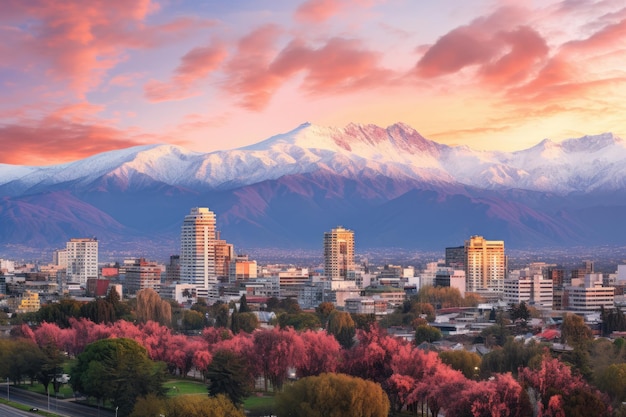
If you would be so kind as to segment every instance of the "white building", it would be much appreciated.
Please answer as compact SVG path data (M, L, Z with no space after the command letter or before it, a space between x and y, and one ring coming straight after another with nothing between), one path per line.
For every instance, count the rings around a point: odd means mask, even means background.
M602 285L602 274L586 274L582 286L571 286L565 287L563 305L564 309L577 313L586 313L598 311L602 308L614 308L614 287L606 287Z
M201 207L191 208L191 213L184 218L181 233L180 276L181 283L195 285L198 290L198 297L205 296L209 299L216 300L218 296L217 288L218 280L216 273L215 256L216 226L216 218L214 213L207 208Z
M552 280L544 279L543 275L537 274L529 275L523 274L520 276L517 274L512 274L512 276L504 280L504 300L508 305L521 303L522 301L529 305L542 309L547 309L551 310L553 306L553 284Z
M98 279L98 241L94 238L75 238L66 243L66 249L67 269L66 274L67 282L78 283L82 286L86 285L87 280L91 278Z

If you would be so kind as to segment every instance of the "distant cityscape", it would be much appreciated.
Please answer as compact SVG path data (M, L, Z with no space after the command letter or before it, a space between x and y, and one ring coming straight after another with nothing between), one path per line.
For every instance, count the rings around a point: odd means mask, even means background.
M321 233L319 255L294 250L275 255L273 262L261 262L250 255L240 253L216 231L216 215L207 207L195 207L182 219L179 254L172 255L164 262L143 257L129 257L111 262L99 262L99 240L94 237L80 237L69 239L65 248L54 250L50 263L24 263L0 258L0 291L2 303L9 312L23 313L37 311L42 303L53 302L64 296L83 298L103 297L113 287L124 297L133 297L140 290L151 287L164 299L174 300L182 305L190 305L202 299L208 303L237 301L245 294L251 302L261 304L271 298L295 298L303 309L313 309L323 302L328 301L349 312L384 315L426 286L454 287L464 296L470 292L486 303L509 305L523 302L545 313L567 311L582 314L595 314L602 308L610 308L623 303L626 284L626 265L617 258L612 265L605 260L604 269L598 269L591 253L585 258L578 258L575 253L561 254L563 262L545 262L539 254L519 252L512 263L502 240L489 240L481 236L469 236L463 245L445 247L439 257L436 253L403 253L396 249L355 254L355 242L359 233L340 226ZM287 262L276 262L282 255Z

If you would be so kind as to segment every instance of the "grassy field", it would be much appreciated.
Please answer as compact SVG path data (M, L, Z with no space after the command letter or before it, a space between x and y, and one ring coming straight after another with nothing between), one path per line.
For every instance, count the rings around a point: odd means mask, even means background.
M166 394L169 397L174 397L180 395L208 395L207 386L205 383L195 380L172 379L165 382ZM252 417L257 416L263 416L271 414L274 407L275 397L271 394L263 394L254 394L245 400L243 405L247 415ZM19 386L27 390L45 395L45 391L43 385L39 383L34 383L33 385L27 384ZM70 385L66 384L61 387L58 398L72 398L74 394ZM52 385L50 385L51 395L51 399L54 394L52 392Z
M206 384L197 381L187 380L168 380L164 385L167 390L167 397L173 397L178 395L193 394L199 394L208 395L207 386Z

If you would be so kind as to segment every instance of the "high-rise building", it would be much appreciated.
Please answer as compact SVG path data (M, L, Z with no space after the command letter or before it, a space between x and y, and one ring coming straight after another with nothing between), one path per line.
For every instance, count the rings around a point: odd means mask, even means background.
M445 247L445 267L451 267L456 269L465 270L465 246L460 246L456 247Z
M208 298L217 299L217 284L215 247L216 239L216 218L214 213L205 207L191 208L190 214L186 215L183 222L181 233L180 274L180 279L183 284L193 284L200 290L205 290Z
M66 256L67 268L66 272L67 282L86 284L88 279L93 278L98 278L98 242L96 238L74 238L66 243Z
M466 292L472 292L488 290L495 291L502 291L504 282L506 275L507 261L504 250L504 241L490 241L485 239L481 236L473 236L465 242L465 266L467 285Z
M348 279L349 275L355 271L354 252L354 232L340 226L328 232L324 232L324 268L326 276L333 280L343 280Z

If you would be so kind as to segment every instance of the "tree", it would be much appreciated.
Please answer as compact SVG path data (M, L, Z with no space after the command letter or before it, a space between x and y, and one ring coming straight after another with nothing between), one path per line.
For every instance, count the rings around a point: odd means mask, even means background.
M278 395L276 401L276 414L280 417L289 417L293 416L304 417L332 416L353 417L387 417L389 410L389 401L386 394L378 384L356 377L340 374L325 373L318 376L307 377L299 380L286 388L284 392Z
M526 305L527 304L523 301L518 304L512 304L510 307L509 312L511 320L514 322L517 320L521 320L522 326L526 326L528 321L531 317L530 311Z
M450 350L448 351L443 351L439 353L442 362L450 366L454 369L462 372L465 377L469 379L477 379L479 375L481 360L480 356L478 354L464 350Z
M355 324L349 313L335 310L330 313L328 323L328 332L334 336L343 348L349 349L354 343L354 338L356 331Z
M281 313L278 317L278 323L281 328L292 327L298 331L309 329L313 330L321 327L320 321L317 315L310 313L302 312L297 314Z
M222 302L218 301L212 305L210 309L215 320L215 327L227 328L229 327L228 323L229 319L229 310L228 306Z
M123 417L129 415L137 398L149 394L164 395L163 383L165 376L165 366L150 360L145 349L134 340L123 338L112 338L97 341L88 345L83 353L79 355L71 373L72 377L71 382L73 389L100 400L111 400L114 406L119 408L119 415Z
M144 323L150 321L154 321L163 325L171 325L171 307L169 303L161 299L157 292L150 288L145 288L137 292L136 300L137 302L137 320Z
M259 374L264 376L265 382L265 388L267 391L267 381L271 382L274 390L280 390L287 377L288 368L298 366L302 357L304 348L301 337L291 328L282 330L275 328L271 330L261 330L253 333L253 352L250 353L254 359L253 363L257 368Z
M259 325L258 317L253 312L249 312L241 313L233 312L231 319L231 329L234 333L238 333L239 331L243 331L247 333L252 333Z
M245 294L243 294L240 299L240 303L239 310L240 313L247 313L251 312L251 310L247 303L247 299Z
M329 317L331 312L335 310L335 305L331 302L321 302L316 308L316 314L318 315L322 328L326 328Z
M614 404L618 405L626 401L626 363L618 363L610 365L600 372L595 378L596 384L600 390L608 394L612 399Z
M427 325L421 325L416 328L414 341L416 345L426 342L431 343L440 340L442 337L441 331L438 328Z
M351 313L351 316L355 324L356 329L369 330L371 326L375 324L377 321L375 314L365 314Z
M591 330L584 322L583 318L574 314L565 314L563 318L563 322L561 326L561 341L575 348L578 347L585 348L588 342L589 342L593 339Z
M182 320L182 326L185 331L194 330L199 330L204 328L205 319L203 314L197 311L191 310L184 310Z
M552 358L546 354L537 368L530 367L521 369L519 373L519 381L533 393L530 398L536 398L536 402L540 402L541 408L546 409L550 407L564 415L570 416L573 411L567 404L571 400L573 404L577 404L580 408L576 415L583 415L606 416L608 412L606 407L600 407L599 403L604 402L600 393L584 381L580 375L574 374L570 368L557 359Z
M137 399L138 400L130 417L152 417L161 415L169 417L245 417L244 411L238 408L223 395L219 395L215 397L183 396L179 396L171 398L162 398L152 395Z
M242 404L244 399L251 394L251 378L244 361L241 356L227 350L220 350L214 353L212 361L208 367L206 372L206 376L209 381L208 389L210 396L216 396L220 394L226 395L234 405L238 405Z
M324 331L315 331L309 330L300 334L304 347L304 354L302 355L296 370L299 377L318 375L325 372L335 372L339 364L341 347L335 338Z

